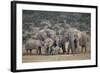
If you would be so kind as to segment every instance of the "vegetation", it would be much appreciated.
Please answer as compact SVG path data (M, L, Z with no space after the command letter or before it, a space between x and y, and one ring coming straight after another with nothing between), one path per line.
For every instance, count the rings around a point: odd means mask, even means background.
M88 31L90 35L90 29L91 25L90 21L91 23L90 19L91 21L91 14L89 13L83 13L69 12L60 12L46 11L27 10L23 10L23 14L22 18L23 22L22 20L23 24L23 40L26 40L29 36L30 38L30 34L33 35L35 34L33 33L37 30L35 28L43 29L42 28L46 25L48 25L50 29L51 29L55 30L55 28L57 32L58 29L59 28L63 29L62 28L66 29L66 27L73 27L78 29L82 31ZM34 29L36 30L34 31L33 31Z

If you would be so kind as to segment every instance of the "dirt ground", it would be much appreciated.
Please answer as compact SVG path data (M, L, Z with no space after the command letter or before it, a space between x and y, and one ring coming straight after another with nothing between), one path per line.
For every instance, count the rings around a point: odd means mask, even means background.
M91 53L80 53L82 54L77 54L73 55L69 54L68 56L68 54L58 55L47 55L49 56L43 55L26 55L22 56L22 63L26 63L35 62L42 62L55 61L61 61L74 60L84 60L91 59Z

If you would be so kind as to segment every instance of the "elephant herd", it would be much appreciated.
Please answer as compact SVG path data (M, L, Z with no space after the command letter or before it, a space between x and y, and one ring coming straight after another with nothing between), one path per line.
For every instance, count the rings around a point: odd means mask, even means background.
M32 55L30 54L34 53L32 51L33 49L36 50L36 54L39 55L44 55L42 54L46 55L50 55L65 54L74 54L72 55L83 52L87 52L88 43L91 43L89 42L88 41L89 37L88 37L87 33L79 30L75 28L70 28L63 31L58 34L56 33L57 32L51 29L47 28L46 29L42 29L38 32L37 33L35 38L32 38L32 37L27 40L25 44L25 50L26 52L24 53ZM64 34L61 34L62 33Z

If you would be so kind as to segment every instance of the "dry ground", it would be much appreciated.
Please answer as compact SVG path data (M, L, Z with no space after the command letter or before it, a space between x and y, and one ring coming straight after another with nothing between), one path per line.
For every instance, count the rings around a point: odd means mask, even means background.
M22 63L36 62L41 62L54 61L62 61L67 60L65 61L70 60L82 60L91 59L91 54L89 53L80 53L82 54L70 55L72 54L68 55L67 54L61 55L47 55L49 56L43 55L26 55L22 56Z

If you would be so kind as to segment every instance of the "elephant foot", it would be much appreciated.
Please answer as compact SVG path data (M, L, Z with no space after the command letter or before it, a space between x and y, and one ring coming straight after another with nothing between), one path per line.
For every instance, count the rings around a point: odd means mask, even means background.
M71 53L67 52L68 55Z
M64 54L66 54L66 52L61 53Z

